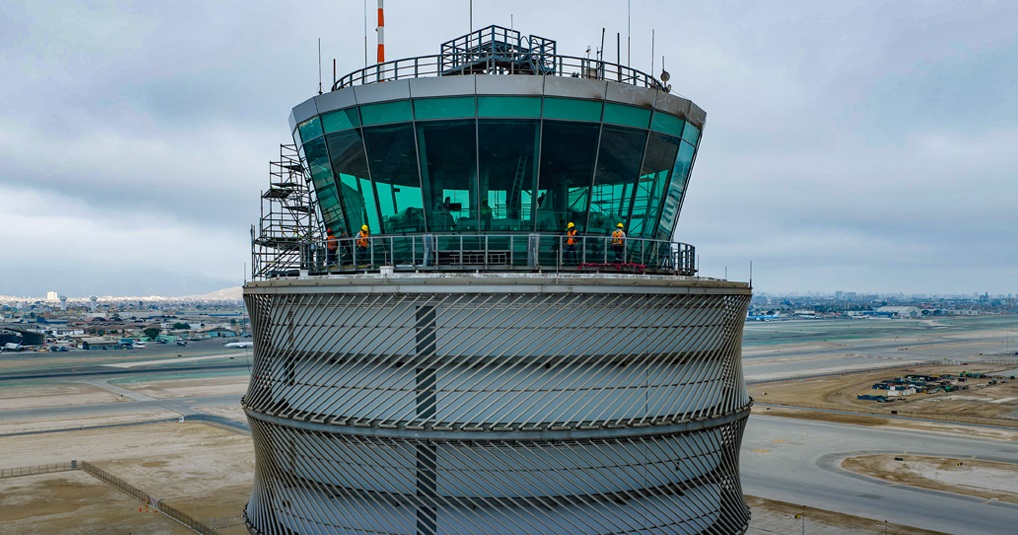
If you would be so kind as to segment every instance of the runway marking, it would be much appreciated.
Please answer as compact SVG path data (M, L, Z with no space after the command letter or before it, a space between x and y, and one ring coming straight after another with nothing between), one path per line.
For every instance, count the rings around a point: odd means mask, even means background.
M750 451L757 453L770 453L770 450L764 449L751 449Z
M999 404L1008 402L1018 400L1018 397L1006 397L1008 398L1003 398L991 401L989 402L995 404Z
M237 356L229 353L217 355L200 357L171 358L156 360L114 364L105 364L105 366L120 368L131 368L139 366L152 365L167 364L180 362L216 359L224 358L230 356Z

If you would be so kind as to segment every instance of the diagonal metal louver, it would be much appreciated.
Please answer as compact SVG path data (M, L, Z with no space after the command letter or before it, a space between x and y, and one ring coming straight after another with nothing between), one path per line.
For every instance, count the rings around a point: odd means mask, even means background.
M740 366L742 327L751 292L746 284L662 276L479 273L474 275L409 274L251 282L244 291L255 339L252 379L243 403L252 428L257 464L254 490L244 516L253 533L478 534L743 533L750 515L742 496L738 474L738 450L750 404Z

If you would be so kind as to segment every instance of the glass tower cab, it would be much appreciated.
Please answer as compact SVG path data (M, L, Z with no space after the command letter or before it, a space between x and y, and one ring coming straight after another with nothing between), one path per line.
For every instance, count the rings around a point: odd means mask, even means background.
M299 262L311 272L357 271L390 264L395 269L475 270L479 268L609 270L694 274L694 247L672 240L706 116L692 101L670 94L661 82L639 70L594 59L557 55L554 41L494 25L442 44L440 54L381 63L343 76L328 93L313 97L293 109L290 119L294 142L313 183L322 232ZM621 224L626 236L622 257L617 256L611 234ZM329 247L327 229L335 235L334 255L319 254ZM570 222L578 232L572 241L565 233ZM371 236L365 241L357 236L365 226Z

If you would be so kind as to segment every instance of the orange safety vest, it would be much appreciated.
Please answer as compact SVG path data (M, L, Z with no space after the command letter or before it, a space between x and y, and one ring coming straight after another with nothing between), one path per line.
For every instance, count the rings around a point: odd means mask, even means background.
M625 237L625 232L621 230L617 230L611 233L612 239L612 245L622 245Z
M576 245L576 240L575 238L577 234L577 230L575 228L567 230L567 245Z
M327 238L327 250L336 250L338 245L338 240L335 236L330 234Z
M368 242L369 233L362 230L358 234L358 239L356 240L356 244L358 247L367 248L369 241Z

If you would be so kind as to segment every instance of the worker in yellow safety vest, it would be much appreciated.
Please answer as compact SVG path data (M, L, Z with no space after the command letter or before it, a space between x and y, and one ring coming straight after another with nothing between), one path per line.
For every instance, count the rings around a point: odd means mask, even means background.
M362 225L360 232L357 235L355 242L361 261L368 259L369 237L370 237L369 228L367 225Z
M624 256L626 236L623 223L619 222L616 226L616 230L611 233L611 245L615 255L615 262L621 262L624 260Z
M577 262L577 253L576 246L578 242L577 236L578 232L573 222L569 222L567 225L566 236L565 259L568 261Z

